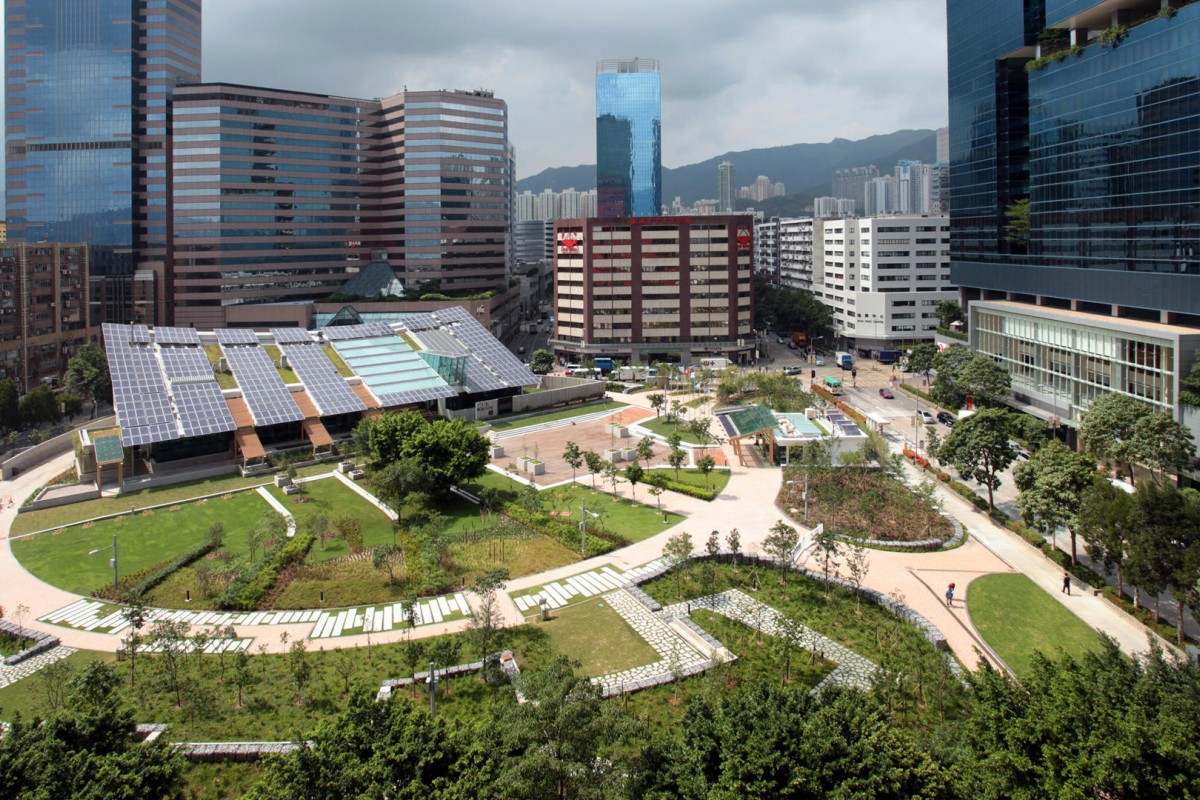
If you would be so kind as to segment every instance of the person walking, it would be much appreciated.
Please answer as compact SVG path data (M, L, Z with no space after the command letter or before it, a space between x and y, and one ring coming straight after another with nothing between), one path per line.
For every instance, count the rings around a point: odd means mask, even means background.
M953 599L955 588L955 583L951 582L948 586L945 593L946 601L948 607L953 607Z
M1069 597L1071 594L1070 573L1064 570L1062 581L1062 587L1061 592L1066 593Z

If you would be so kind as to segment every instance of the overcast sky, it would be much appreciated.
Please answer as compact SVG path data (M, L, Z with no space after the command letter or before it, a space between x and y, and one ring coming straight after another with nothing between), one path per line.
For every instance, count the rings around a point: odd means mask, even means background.
M549 167L594 163L594 72L597 59L643 56L662 60L663 165L676 168L730 151L871 135L906 128L934 128L946 125L945 0L781 0L603 1L550 3L527 0L204 0L204 79L370 98L401 90L487 88L507 102L519 178Z

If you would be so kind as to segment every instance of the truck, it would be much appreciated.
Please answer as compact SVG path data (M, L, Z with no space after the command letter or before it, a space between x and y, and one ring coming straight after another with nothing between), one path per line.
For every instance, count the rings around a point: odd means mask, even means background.
M792 334L791 340L796 349L805 349L808 345L808 338L806 333L802 332L797 332Z
M900 361L902 354L901 350L879 350L878 360L880 364L894 364Z
M593 360L593 366L597 369L604 373L610 372L614 366L612 357L598 357Z
M853 368L854 364L852 354L844 351L840 351L836 353L835 360L839 367L844 370L849 370Z
M699 360L699 365L701 369L720 370L728 368L731 365L729 359L725 357L704 357Z

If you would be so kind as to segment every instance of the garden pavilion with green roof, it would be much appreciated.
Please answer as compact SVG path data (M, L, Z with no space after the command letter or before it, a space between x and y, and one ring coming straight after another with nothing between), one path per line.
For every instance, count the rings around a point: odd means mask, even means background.
M752 405L747 407L718 410L713 414L723 427L738 459L740 466L745 466L745 453L743 449L743 440L749 437L759 437L761 446L770 463L774 464L775 454L775 431L778 425L777 417L770 409L760 405Z

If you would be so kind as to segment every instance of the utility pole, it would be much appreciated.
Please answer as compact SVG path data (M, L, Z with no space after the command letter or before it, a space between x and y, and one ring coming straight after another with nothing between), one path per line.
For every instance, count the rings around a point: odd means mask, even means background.
M431 661L429 664L429 673L427 679L427 683L429 687L430 709L431 719L436 717L436 697L437 679L435 671L435 662Z
M582 501L581 510L581 521L580 525L581 535L581 558L586 558L586 524L588 515L598 519L600 515L594 512L589 512L586 507L586 498Z

